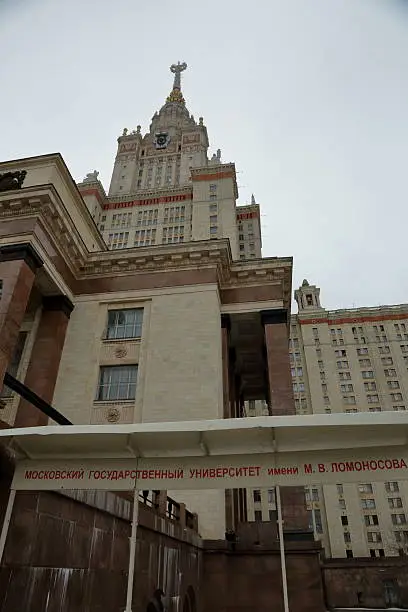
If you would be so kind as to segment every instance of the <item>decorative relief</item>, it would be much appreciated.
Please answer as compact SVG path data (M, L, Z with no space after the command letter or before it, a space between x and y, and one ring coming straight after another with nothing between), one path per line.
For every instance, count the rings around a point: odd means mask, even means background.
M23 170L21 171L7 172L0 175L0 192L11 190L21 189L25 178L27 174L27 171Z
M116 408L110 408L107 410L107 414L106 417L107 421L111 423L115 423L119 421L120 415L120 411Z
M118 347L117 349L116 347L114 354L116 358L123 358L127 356L128 352L126 348L124 347Z

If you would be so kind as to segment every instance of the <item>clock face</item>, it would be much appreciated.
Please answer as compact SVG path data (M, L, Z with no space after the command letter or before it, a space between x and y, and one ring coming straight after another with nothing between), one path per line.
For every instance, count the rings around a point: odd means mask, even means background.
M156 149L163 149L167 147L170 141L170 138L167 132L161 132L160 133L156 133L155 137L154 142Z

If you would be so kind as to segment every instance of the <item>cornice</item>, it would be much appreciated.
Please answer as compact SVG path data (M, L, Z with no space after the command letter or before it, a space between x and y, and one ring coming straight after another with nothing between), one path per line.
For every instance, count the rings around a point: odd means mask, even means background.
M80 281L95 278L106 278L135 274L210 269L215 270L218 283L222 289L279 284L282 288L285 307L290 303L292 264L292 258L270 258L247 261L232 261L229 239L212 240L115 250L88 251L76 227L52 185L45 185L24 189L17 192L9 192L0 198L0 221L22 218L35 218L37 222L46 232L54 249L58 251L76 280ZM54 252L47 249L52 259ZM27 242L27 234L23 240Z

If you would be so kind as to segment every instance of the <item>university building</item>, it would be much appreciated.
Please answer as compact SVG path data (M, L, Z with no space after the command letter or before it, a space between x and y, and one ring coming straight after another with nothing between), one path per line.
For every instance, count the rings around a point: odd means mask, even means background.
M236 417L245 416L245 403L256 400L268 403L272 388L276 401L272 411L278 415L294 413L287 342L291 299L292 258L261 258L259 206L253 197L250 204L239 206L234 163L222 163L220 151L208 156L209 139L202 117L197 122L186 107L179 80L186 64L172 65L174 86L161 109L153 115L149 130L143 136L141 126L120 136L108 195L99 180L97 171L89 173L83 182L75 184L60 155L48 155L2 163L0 166L0 275L3 307L3 372L7 370L75 424L108 424ZM226 530L248 518L245 490L168 493L196 513L203 538L224 538ZM46 424L47 419L5 387L0 408L2 422L17 426ZM293 489L285 505L287 527L308 528L303 490Z
M328 311L321 306L320 289L305 280L295 293L299 314L292 315L289 347L293 390L297 415L391 411L406 411L408 397L408 304ZM343 484L339 473L339 484L308 487L306 493L311 525L317 538L321 540L327 555L331 557L374 557L404 555L408 552L408 481L371 483L362 477L361 485ZM248 494L250 520L265 521L272 517L275 508L274 491L255 490ZM261 414L266 409L262 404L251 402L248 415Z

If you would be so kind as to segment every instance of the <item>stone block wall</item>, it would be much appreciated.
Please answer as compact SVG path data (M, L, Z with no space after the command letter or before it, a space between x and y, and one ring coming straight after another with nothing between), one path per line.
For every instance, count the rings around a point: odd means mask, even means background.
M125 608L129 546L131 505L129 501L109 493L82 493L87 497L86 504L77 491L70 494L21 492L17 495L0 574L0 612L79 612L118 612ZM155 588L162 587L172 599L172 612L183 602L189 588L198 598L201 566L201 554L198 536L174 522L159 516L142 504L140 509L134 592L134 612L143 612Z
M343 608L362 607L384 609L388 607L400 607L408 610L408 558L390 557L388 558L335 559L326 560L322 567L322 571L326 594L327 603L329 608ZM394 601L389 600L395 597Z

